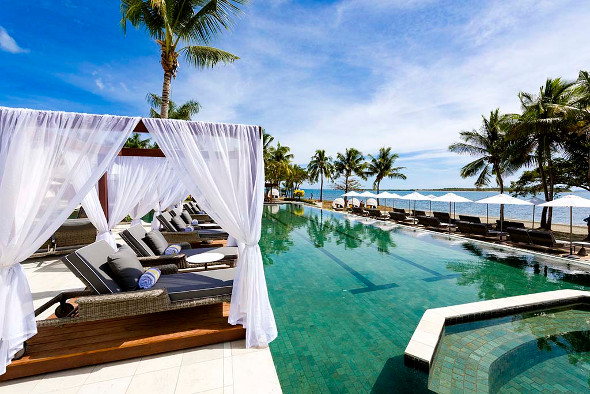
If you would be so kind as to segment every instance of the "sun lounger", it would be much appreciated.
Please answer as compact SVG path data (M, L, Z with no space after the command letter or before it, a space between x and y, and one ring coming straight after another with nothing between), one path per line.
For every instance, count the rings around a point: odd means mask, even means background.
M205 213L193 213L196 211L192 208L189 209L189 207L186 203L183 207L190 215L191 219L195 219L199 221L200 222L213 222L213 221L210 216ZM182 213L183 209L181 208L175 208L168 211L172 216L176 216L181 213Z
M443 229L448 230L449 228L449 224L447 223L441 222L438 218L422 215L416 217L418 221L418 224L428 228L437 229ZM456 227L455 225L451 225L451 228Z
M105 241L98 241L64 257L63 262L88 288L82 292L69 292L63 297L56 297L60 305L61 311L69 311L66 317L39 321L37 325L60 325L70 323L126 317L172 310L176 310L203 305L230 301L235 272L235 268L202 272L178 273L178 268L174 265L159 266L163 274L153 287L147 290L138 290L124 291L118 283L108 264L108 257L115 252ZM36 315L52 306L49 302L35 311ZM66 307L67 299L76 297L77 308L70 304Z
M455 223L455 219L452 219L449 214L448 212L444 212L434 211L433 214L434 217L438 219L441 223Z
M215 264L228 264L233 265L233 261L238 257L238 247L221 247L199 248L191 248L190 244L186 243L179 244L182 248L180 255L189 256L211 253L220 253L225 257L217 263L188 263L185 258L180 260L177 264L180 268L189 268L214 265ZM124 230L120 234L121 238L131 247L138 257L147 257L162 256L161 251L167 246L161 246L159 251L148 245L146 238L148 234L141 225L136 225Z
M540 246L551 247L562 247L569 246L569 242L565 241L556 240L552 232L550 231L528 230L528 234L532 244Z
M178 217L175 219L171 216L169 212L163 212L162 214L157 216L165 231L161 231L168 242L173 243L185 242L194 243L211 240L227 239L228 233L220 229L210 229L202 230L198 229L189 232L184 230L187 226L182 219Z
M386 218L390 217L377 209L369 209L368 211L368 215L373 218L382 219L382 218Z
M369 212L362 208L358 207L353 207L352 209L352 213L357 215L364 216L368 216L369 214Z
M427 216L425 211L416 210L412 210L412 216L416 217L421 216Z
M406 222L409 220L405 213L402 213L393 211L389 211L388 213L390 219L399 222Z
M173 217L179 216L183 220L186 225L191 225L196 228L201 229L220 229L221 227L217 224L213 222L206 222L203 220L194 219L196 218L192 216L200 216L198 215L191 215L188 211L178 208L169 211L170 215ZM193 225L193 220L197 220L198 225ZM210 220L208 216L206 217Z
M459 214L459 219L462 221L464 221L472 223L481 223L481 219L480 218L476 216L460 215Z
M506 228L507 233L510 241L515 243L530 244L532 243L528 233L528 230L524 228L510 227Z
M399 208L393 208L393 210L394 212L406 214L406 213L405 209Z
M507 221L503 221L503 223L502 224L500 220L496 220L496 230L505 229L510 228L508 227L516 228L520 228L524 229L525 228L525 224L521 222Z
M474 235L486 237L500 237L506 234L506 233L494 230L489 229L489 227L484 223L477 223L462 221L458 221L456 224L461 232Z

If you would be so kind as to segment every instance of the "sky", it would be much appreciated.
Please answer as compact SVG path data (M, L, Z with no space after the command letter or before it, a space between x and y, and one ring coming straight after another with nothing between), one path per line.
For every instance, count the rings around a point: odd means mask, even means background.
M554 1L372 0L251 0L232 30L219 37L212 45L240 56L236 63L209 70L196 70L181 61L177 78L172 82L172 98L176 103L196 98L204 108L193 120L261 125L283 145L291 147L296 162L305 166L316 149L324 149L332 156L353 146L368 156L386 145L401 156L396 164L406 167L407 180L384 180L381 188L473 187L474 179L461 179L458 171L472 158L448 152L448 145L458 140L459 131L480 128L481 117L497 107L504 113L519 112L518 91L537 92L547 77L575 79L580 69L590 69L590 2L569 0ZM125 115L149 115L145 97L148 92L161 93L163 74L159 61L159 47L142 31L129 26L125 35L121 28L120 2L112 0L97 1L77 0L22 2L4 0L0 22L0 106ZM371 178L363 184L371 187Z

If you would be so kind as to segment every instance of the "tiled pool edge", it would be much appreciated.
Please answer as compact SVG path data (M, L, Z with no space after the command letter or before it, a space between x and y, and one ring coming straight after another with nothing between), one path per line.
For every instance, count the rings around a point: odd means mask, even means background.
M404 363L411 367L428 372L432 364L438 344L444 332L445 326L464 322L488 319L531 310L586 302L590 302L590 291L568 289L537 293L457 305L446 307L429 309L425 311L404 352Z

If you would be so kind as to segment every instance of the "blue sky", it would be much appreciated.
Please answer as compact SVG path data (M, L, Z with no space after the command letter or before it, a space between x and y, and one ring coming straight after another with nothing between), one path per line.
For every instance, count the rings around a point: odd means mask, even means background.
M385 181L383 187L431 187L472 186L473 179L461 179L458 172L470 158L449 153L445 147L457 140L458 131L480 127L480 116L499 106L503 112L519 111L518 91L536 91L547 77L575 78L580 69L589 69L590 2L563 1L359 0L321 1L253 0L232 32L221 37L214 45L242 57L235 64L201 72L182 63L171 90L174 101L197 99L204 108L195 120L259 124L294 152L297 163L306 164L315 149L324 148L332 155L354 146L366 154L374 153L382 146L390 146L401 155L398 165L407 166L408 181ZM147 92L161 93L162 74L157 45L142 32L129 27L126 36L121 32L119 1L39 1L34 3L6 1L0 19L0 105L20 107L128 115L147 115L149 109L144 99Z

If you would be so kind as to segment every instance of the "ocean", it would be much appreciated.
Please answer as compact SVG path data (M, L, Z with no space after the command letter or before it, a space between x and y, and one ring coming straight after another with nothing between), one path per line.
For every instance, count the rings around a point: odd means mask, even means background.
M505 220L513 219L528 220L532 219L533 210L532 206L525 206L505 205ZM486 216L486 205L474 203L456 203L456 214L461 214ZM452 191L456 194L475 201L498 194L498 192L488 191ZM553 223L558 224L569 224L570 219L569 214L569 208L563 208L559 207L553 209ZM590 215L590 208L573 208L573 225L585 226L587 224L582 220ZM324 189L323 194L323 200L332 200L342 196L343 192L339 190ZM408 208L408 201L399 200L381 200L379 204L390 206L395 203L395 207ZM448 203L436 202L432 202L432 210L448 212L449 207ZM305 198L310 198L319 199L320 193L319 189L306 188L305 191ZM426 211L430 210L430 201L416 201L416 209ZM489 217L499 217L499 206L489 205ZM422 194L439 196L447 193L449 191L417 191ZM571 193L564 193L561 195L574 194L590 199L590 192L584 191L578 191ZM540 222L542 209L540 206L535 209L535 223ZM406 195L413 191L390 191L399 195ZM414 203L412 200L410 208L414 209ZM536 197L543 199L541 194Z

